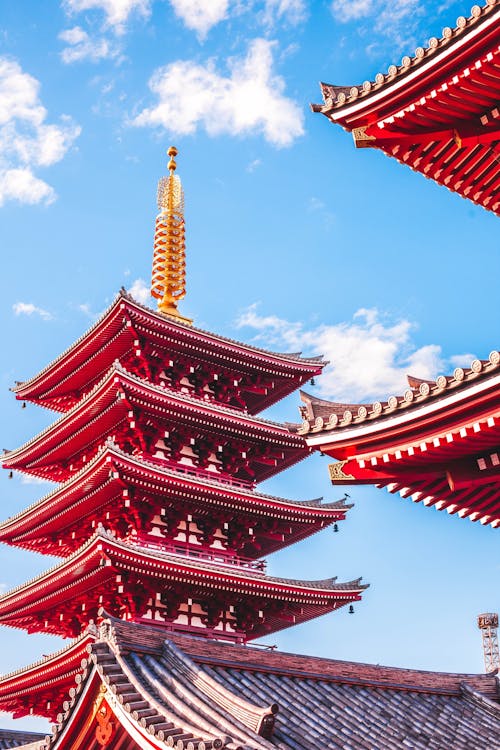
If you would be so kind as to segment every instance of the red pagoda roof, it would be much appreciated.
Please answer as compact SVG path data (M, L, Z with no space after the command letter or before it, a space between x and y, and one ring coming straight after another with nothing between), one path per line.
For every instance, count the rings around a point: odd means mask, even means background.
M340 460L329 468L334 484L375 484L412 499L495 527L500 524L500 353L495 351L487 361L475 360L469 369L456 368L452 377L439 376L435 383L410 377L410 389L401 397L391 396L387 402L360 406L357 411L351 406L342 413L339 404L333 404L328 417L328 402L302 394L305 405L302 410L304 420L298 431L306 436L309 446Z
M27 715L45 716L51 720L55 720L69 692L75 685L75 678L81 671L82 660L88 656L88 647L95 639L97 630L91 625L83 634L68 646L32 664L0 677L0 711L12 714L13 718L20 718Z
M70 347L33 378L17 385L14 389L17 399L32 401L58 411L67 411L97 382L105 375L114 361L133 356L147 369L149 360L165 360L166 353L189 356L201 363L211 363L220 374L252 375L251 381L241 393L251 414L259 412L291 393L312 377L320 373L326 362L320 357L303 358L298 354L286 354L270 352L198 329L140 304L122 290L114 302L96 323Z
M220 608L223 612L227 602L221 600L228 594L227 609L235 602L241 602L241 613L230 620L235 627L220 631L213 625L213 637L229 639L255 638L331 611L361 598L361 592L368 586L360 584L360 579L346 583L337 583L335 578L318 581L293 580L267 576L255 565L242 566L218 563L163 552L161 548L117 540L114 535L99 527L98 531L74 554L39 576L0 596L0 624L22 628L34 633L39 631L73 637L92 619L96 618L100 606L117 615L137 620L153 611L160 614L166 627L172 627L172 623L181 613L185 594L213 605L221 598ZM176 622L174 628L203 634L207 632L205 628ZM244 623L236 631L237 617ZM161 599L163 591L167 598L165 603Z
M5 468L17 469L36 476L57 481L65 481L97 452L107 438L113 435L119 444L121 436L130 446L130 450L151 453L154 449L154 441L163 437L168 426L179 436L181 427L195 429L197 434L205 434L236 441L242 444L242 468L245 478L251 477L255 481L262 481L302 459L310 452L301 436L290 433L285 426L206 400L195 398L186 393L154 385L129 373L116 362L93 390L57 421L18 449L5 453L2 462Z
M498 166L500 149L500 7L495 0L488 0L483 6L473 5L470 18L458 17L456 28L445 28L440 39L432 38L427 47L417 47L414 57L404 56L400 66L391 65L387 74L378 73L374 81L366 81L360 86L347 87L322 84L324 105L313 105L313 110L321 113L353 134L355 146L377 148L430 178L491 211L500 214L500 174Z
M9 544L57 556L66 556L77 550L94 532L99 518L105 518L109 528L118 533L124 519L131 525L137 524L137 517L147 515L150 520L168 505L173 513L183 506L186 511L195 510L199 516L213 517L221 514L230 521L236 512L239 521L252 528L255 542L245 550L249 557L259 557L296 542L337 521L343 520L350 507L344 500L323 504L321 500L293 501L255 492L245 484L235 480L219 481L210 472L187 467L172 468L125 453L109 441L92 461L73 477L37 502L0 524L0 540Z
M60 709L53 735L40 746L47 750L72 750L76 746L98 750L96 713L92 708L104 700L111 710L108 723L112 746L131 746L161 749L172 745L181 750L223 747L256 750L324 748L326 739L331 750L346 748L346 737L352 747L428 750L436 737L446 750L483 750L500 746L500 711L496 676L428 672L312 657L207 641L175 634L167 638L159 628L122 622L108 616L102 623L95 641L88 644L88 652L67 701ZM33 691L34 701L39 706L36 686Z

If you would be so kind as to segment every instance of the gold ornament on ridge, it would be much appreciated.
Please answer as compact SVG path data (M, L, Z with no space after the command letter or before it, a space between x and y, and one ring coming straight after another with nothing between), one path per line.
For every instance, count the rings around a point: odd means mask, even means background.
M175 157L178 153L176 148L171 146L167 153L170 158L168 165L169 176L161 178L158 184L158 204L159 212L156 218L155 229L151 290L151 295L158 300L158 309L162 312L190 324L192 321L182 316L177 309L178 302L185 297L185 233L184 210L184 196L180 178L175 174L176 166Z

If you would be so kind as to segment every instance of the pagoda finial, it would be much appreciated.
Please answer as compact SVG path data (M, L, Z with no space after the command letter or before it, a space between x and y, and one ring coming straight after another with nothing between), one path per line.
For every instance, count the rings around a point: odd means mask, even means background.
M185 297L185 242L184 197L181 181L175 173L177 166L175 159L178 153L176 147L172 146L166 151L170 159L168 163L169 176L160 178L158 185L158 203L159 213L156 217L152 274L151 295L158 300L158 308L161 312L176 318L185 323L192 324L191 320L181 315L177 309L178 302Z

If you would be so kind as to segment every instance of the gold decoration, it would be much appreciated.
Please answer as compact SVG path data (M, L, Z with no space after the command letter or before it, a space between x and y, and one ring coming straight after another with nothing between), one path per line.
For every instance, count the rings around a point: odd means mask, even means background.
M354 142L356 148L364 148L372 146L372 142L376 140L376 136L366 134L367 126L360 127L352 129L352 134Z
M151 293L158 301L158 309L162 312L176 318L185 323L192 324L191 320L182 316L177 309L178 302L185 297L185 233L184 210L184 196L180 178L174 174L176 167L175 157L178 153L176 148L171 146L167 152L170 159L168 164L169 176L161 178L158 184L158 206L160 210L156 219L155 230Z
M340 481L353 480L356 478L351 474L345 474L343 470L344 465L349 462L346 460L338 461L329 465L328 467L330 479L333 483Z

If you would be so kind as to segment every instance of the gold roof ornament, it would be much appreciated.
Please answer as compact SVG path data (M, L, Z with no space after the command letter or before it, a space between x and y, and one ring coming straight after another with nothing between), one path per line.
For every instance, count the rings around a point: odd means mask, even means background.
M193 321L181 315L177 309L178 302L185 297L185 242L184 197L181 181L179 176L175 174L176 166L175 158L179 152L172 145L167 152L170 159L168 164L169 176L159 179L157 196L159 212L156 218L155 228L151 291L151 295L158 300L158 309L162 312L190 325Z

